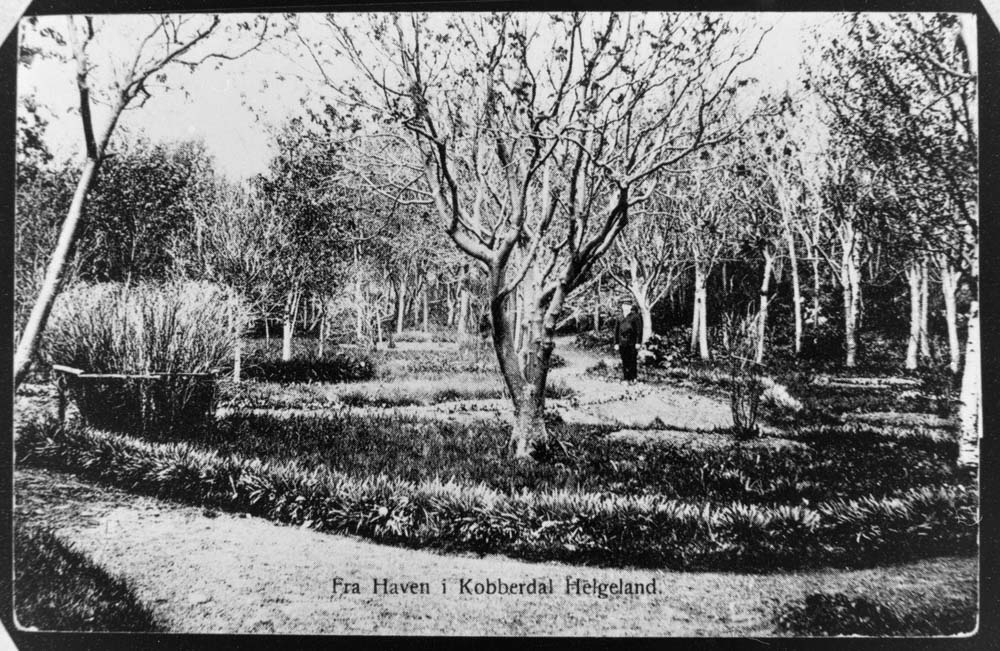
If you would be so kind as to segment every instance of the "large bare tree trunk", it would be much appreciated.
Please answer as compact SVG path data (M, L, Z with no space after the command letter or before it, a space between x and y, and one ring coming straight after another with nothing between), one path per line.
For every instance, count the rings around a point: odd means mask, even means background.
M967 466L979 467L979 443L981 436L981 372L979 348L979 303L978 298L975 294L970 304L968 318L968 335L966 344L965 357L960 396L959 418L961 434L959 452L959 464Z
M911 370L916 369L918 365L918 351L921 335L920 329L921 325L920 321L921 301L920 291L921 279L921 274L918 261L911 261L906 270L907 283L909 288L910 306L910 325L905 364L905 368Z
M520 284L519 288L505 297L501 295L507 271L497 264L490 272L487 285L494 347L501 373L514 406L514 422L509 446L513 457L521 459L530 458L537 446L549 438L544 420L545 400L544 392L552 353L555 347L554 339L557 317L565 298L565 292L560 286L544 305L532 270ZM525 327L523 350L519 352L515 346L517 337L515 315L510 307L518 293L522 294L523 305L521 318Z
M293 339L295 322L297 314L299 297L297 295L297 291L291 291L286 299L283 315L282 354L282 361L290 361L292 357L292 343Z
M707 293L706 288L707 280L705 270L696 259L695 266L694 299L694 305L692 331L692 351L696 346L700 357L704 360L710 359L707 338Z
M453 294L450 285L446 284L444 285L446 306L446 325L449 329L455 327L456 313L456 302Z
M429 332L429 281L425 281L422 293L422 329L424 333Z
M645 345L652 334L652 328L651 307L648 295L649 291L649 285L643 281L644 279L640 277L638 269L638 261L634 256L630 261L630 274L629 291L633 298L640 312L643 326L643 334L641 344Z
M233 358L234 364L232 378L235 383L239 383L241 379L242 336L242 333L237 331L235 320L235 298L231 290L229 298L230 302L228 313L229 330L233 337Z
M410 304L412 324L414 330L420 330L420 307L421 287L419 275L417 277L417 284L415 287Z
M813 278L813 293L814 329L820 325L820 309L821 284L820 267L818 253L814 252L814 256L812 260Z
M641 315L643 331L643 335L641 343L645 345L652 334L652 329L651 306L645 289L640 286L634 286L630 288L630 292Z
M857 356L857 330L860 305L860 271L859 267L860 251L859 236L853 224L846 222L840 227L843 229L842 238L843 245L841 271L841 280L843 292L845 329L845 367L852 368L856 366Z
M317 350L317 357L322 358L325 352L325 343L327 335L327 312L326 305L322 304L322 310L320 316L318 337Z
M402 333L404 328L405 308L406 284L405 273L400 275L397 299L397 314L396 333L398 334Z
M282 361L290 361L292 357L292 347L294 322L290 312L286 312L283 316L282 351Z
M598 335L600 330L600 323L601 319L600 315L602 295L602 289L601 285L602 281L602 277L599 276L595 285L595 291L596 297L594 309L593 326L593 331L594 335Z
M796 356L800 355L802 347L803 325L802 305L803 301L801 289L794 235L792 230L789 226L786 230L786 238L788 249L792 284L793 296L794 338L794 352Z
M757 340L755 352L755 360L758 364L762 363L765 349L767 320L769 297L770 278L772 273L774 261L774 254L768 249L763 252L765 262L760 290L758 316L756 320L757 330Z
M364 311L365 303L361 288L361 283L360 278L356 278L353 284L353 298L355 310L355 336L357 341L360 342L364 335Z
M959 270L946 258L941 259L941 285L944 303L949 351L949 367L953 373L958 374L960 363L960 349L957 324L957 316L956 297L960 275Z
M514 318L503 297L499 296L504 277L503 272L493 269L490 275L490 313L493 335L493 344L501 372L514 406L514 421L510 442L510 449L515 458L528 459L539 442L547 439L547 431L544 420L544 391L536 391L526 375L521 370L515 345L516 335ZM515 300L513 294L508 300Z
M470 312L470 293L468 287L468 272L467 268L463 268L461 283L459 289L459 305L457 321L458 338L460 343L466 343L470 338L469 326Z
M928 324L929 302L929 266L926 259L922 259L920 265L919 306L920 304L919 323L919 353L921 360L926 362L930 357L929 335Z

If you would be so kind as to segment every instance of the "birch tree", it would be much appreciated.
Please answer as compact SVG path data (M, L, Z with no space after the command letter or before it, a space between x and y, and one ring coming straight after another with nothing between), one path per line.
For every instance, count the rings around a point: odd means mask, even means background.
M690 350L697 353L702 360L710 359L708 336L707 281L719 260L729 253L735 233L737 206L734 194L740 188L735 173L735 167L718 161L704 169L698 169L675 179L670 187L671 211L678 215L683 233L682 238L693 274L693 305Z
M264 17L242 22L224 24L220 16L178 15L149 16L149 21L136 35L137 41L130 53L113 53L113 69L98 75L91 54L100 44L102 35L115 28L116 17L67 16L63 35L58 38L69 44L74 64L85 157L71 205L64 221L37 297L16 349L14 363L14 380L16 388L27 376L52 305L62 284L67 260L77 235L78 225L87 195L108 152L108 145L123 112L130 108L141 108L156 90L164 88L170 73L178 67L194 68L210 60L223 61L240 57L259 47L267 36L269 19ZM104 123L95 124L92 106L96 100L106 107ZM235 36L235 31L249 34L249 43Z
M898 202L904 207L917 206L934 232L923 238L925 254L917 257L910 276L917 332L924 318L919 303L925 300L926 265L931 258L945 256L942 289L950 293L957 287L956 274L961 269L973 297L968 314L969 334L963 375L960 418L963 431L963 459L978 464L977 445L968 442L977 440L980 404L978 342L978 127L976 111L976 43L972 16L941 14L905 14L873 17L853 16L847 20L847 41L829 48L828 58L838 65L841 77L828 76L824 82L841 131L881 169L896 189L908 191ZM954 326L949 324L949 341L955 341ZM945 296L946 306L955 299ZM953 310L945 309L949 319Z
M359 72L356 84L340 84L343 105L365 110L396 129L378 134L408 147L411 155L397 166L399 191L405 200L430 204L453 243L488 270L486 293L498 363L513 403L515 417L510 446L513 455L526 459L547 436L544 420L544 394L557 320L567 296L580 286L625 226L632 210L650 197L658 175L675 173L698 151L729 140L736 127L731 119L739 69L759 47L760 38L744 39L719 16L695 14L641 15L637 14L463 15L429 17L421 14L370 16L356 24L340 14L327 18L339 53ZM519 352L512 303L519 296L525 327Z

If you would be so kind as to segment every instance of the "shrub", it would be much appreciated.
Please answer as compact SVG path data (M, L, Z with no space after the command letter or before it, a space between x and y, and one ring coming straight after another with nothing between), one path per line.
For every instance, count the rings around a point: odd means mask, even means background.
M903 615L898 614L894 608L861 596L854 596L838 593L810 593L802 603L788 605L776 614L775 621L778 631L807 636L850 635L877 636L953 635L972 632L976 627L977 614L975 600L959 599L947 599L942 603L935 603L932 609L907 610Z
M15 519L15 572L14 589L15 611L19 624L43 630L60 631L159 631L163 629L148 609L140 602L127 582L109 576L81 553L66 546L48 530L29 527Z
M761 377L762 389L761 402L769 408L772 414L797 414L802 411L804 407L801 401L790 394L785 386L768 377Z
M610 349L614 344L614 335L613 331L607 330L602 330L596 334L591 331L580 332L575 339L575 345L580 348L589 349L606 348Z
M281 383L318 382L330 382L334 383L355 382L373 379L377 374L377 365L375 359L368 352L357 349L339 349L331 355L320 357L299 357L287 361L267 359L263 360L249 360L245 368L244 378L248 379Z
M723 328L725 332L725 352L730 372L729 392L735 433L738 437L746 439L759 436L759 429L757 422L760 405L765 388L761 365L753 360L756 337L756 332L760 318L760 314L749 314L742 319L734 319L728 312L724 317Z
M644 346L644 361L646 365L658 367L668 367L673 366L687 359L689 355L686 343L680 338L655 334L651 334Z
M170 283L143 283L131 285L120 283L80 284L59 294L52 308L42 346L42 355L48 362L76 367L90 373L137 374L154 373L204 373L230 364L235 338L248 322L244 305L217 285L190 282Z
M209 506L239 510L284 522L325 531L357 534L385 542L420 547L498 553L535 560L698 569L768 569L834 564L856 566L942 553L966 553L976 548L976 492L961 486L926 486L889 495L798 506L673 500L659 495L626 496L568 490L504 494L481 484L467 484L435 478L415 481L392 479L383 474L357 477L324 466L308 467L297 460L269 461L236 453L221 454L186 443L158 444L95 430L27 424L15 442L19 462L69 469L116 485Z

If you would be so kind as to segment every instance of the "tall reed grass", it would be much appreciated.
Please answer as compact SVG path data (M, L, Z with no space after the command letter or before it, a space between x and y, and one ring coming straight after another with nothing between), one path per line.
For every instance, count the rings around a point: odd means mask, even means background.
M246 329L249 319L248 310L239 299L220 286L196 282L151 282L129 285L118 283L82 284L71 287L58 297L52 309L43 345L43 356L49 363L73 366L92 373L203 373L230 363L236 338Z

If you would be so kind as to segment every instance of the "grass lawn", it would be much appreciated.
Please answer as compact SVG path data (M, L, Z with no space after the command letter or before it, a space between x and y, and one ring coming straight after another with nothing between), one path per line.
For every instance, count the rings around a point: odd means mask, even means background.
M358 407L388 408L421 405L431 405L454 401L500 399L507 398L506 387L498 374L463 372L449 374L436 372L385 380L344 383L301 383L283 384L272 382L245 382L238 385L224 384L220 392L221 406L256 409L298 409L321 408L339 405ZM562 382L550 382L545 390L547 398L562 398L572 395L573 391Z
M299 382L249 381L236 385L229 383L223 384L220 397L223 406L238 408L270 409L321 408L337 405L360 407L386 408L437 404L454 401L507 399L507 391L491 348L471 347L434 350L400 348L378 351L370 356L372 368L376 369L377 379L345 382ZM546 389L547 398L563 398L574 393L565 383L550 381ZM255 352L248 356L248 366L272 353L261 341L249 346ZM303 364L309 361L295 360L292 364Z

